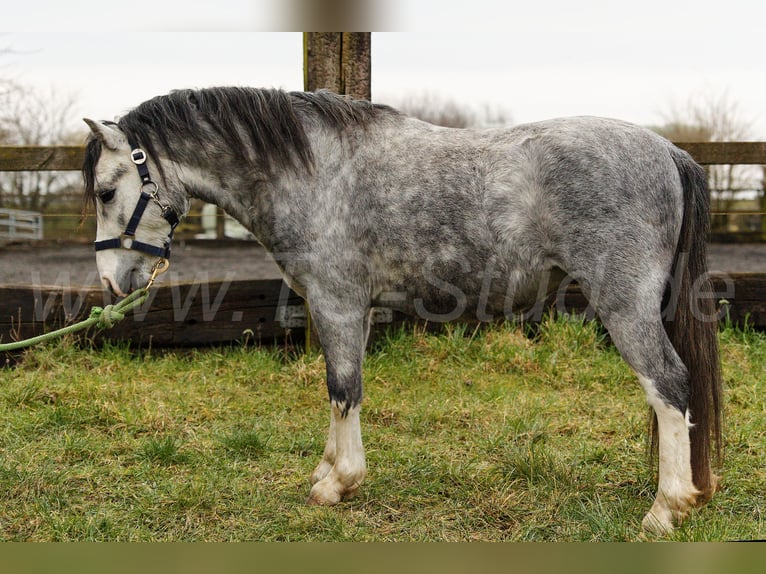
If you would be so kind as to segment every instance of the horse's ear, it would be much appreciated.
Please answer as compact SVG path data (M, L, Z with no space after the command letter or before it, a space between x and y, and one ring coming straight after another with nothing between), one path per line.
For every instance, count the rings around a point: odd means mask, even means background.
M123 133L118 129L104 123L95 121L87 118L84 118L85 123L89 126L93 135L102 142L105 147L111 150L116 150L127 144L127 140Z

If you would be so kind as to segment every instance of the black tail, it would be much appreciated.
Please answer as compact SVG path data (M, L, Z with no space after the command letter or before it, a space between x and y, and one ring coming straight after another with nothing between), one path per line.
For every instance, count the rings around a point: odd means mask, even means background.
M693 482L702 494L700 503L707 501L716 490L717 480L710 463L720 466L722 459L722 404L721 395L722 379L717 335L718 327L716 304L711 295L710 281L707 277L707 254L706 243L710 225L710 200L705 171L684 151L673 147L672 155L681 178L684 196L683 220L675 256L673 274L675 297L675 312L665 318L664 325L670 340L688 370L690 379L690 396L689 409L693 426L690 432ZM656 419L653 428L653 442L656 443Z

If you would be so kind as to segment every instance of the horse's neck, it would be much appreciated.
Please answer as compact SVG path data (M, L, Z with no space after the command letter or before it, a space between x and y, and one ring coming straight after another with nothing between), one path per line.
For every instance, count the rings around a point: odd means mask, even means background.
M291 171L276 171L269 177L253 174L253 170L236 160L232 154L230 164L208 165L205 161L196 166L188 164L175 166L175 170L190 198L197 199L216 205L251 231L259 241L268 247L272 242L272 232L271 223L274 218L275 203L281 199L288 201L292 191L303 186L299 181L309 173L297 174Z
M248 165L235 152L210 158L203 154L193 154L191 163L179 167L178 171L188 195L216 205L245 226L262 243L269 248L276 241L280 245L285 238L274 237L274 224L288 212L293 219L309 216L311 210L306 210L307 196L321 187L323 192L327 192L325 179L332 173L333 187L343 186L339 176L339 167L349 163L349 147L339 143L338 133L318 122L307 121L305 125L307 138L312 144L314 164L310 167L300 164L288 166L273 165L270 175L258 172ZM352 147L361 145L358 139L352 137L347 130L345 137L355 141Z

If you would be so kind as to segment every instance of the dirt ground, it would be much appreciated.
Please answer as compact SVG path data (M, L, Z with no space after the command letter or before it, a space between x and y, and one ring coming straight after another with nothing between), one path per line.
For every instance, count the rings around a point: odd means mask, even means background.
M0 244L0 285L53 285L71 287L100 285L96 268L95 254L90 244L58 244L43 242L39 243ZM178 283L223 280L237 280L280 277L279 270L262 247L253 242L232 242L181 242L174 246L171 261L171 267L163 281ZM766 273L766 244L711 244L709 250L710 270L727 273L748 272Z
M43 244L21 244L0 246L0 285L60 285L83 286L100 285L96 265L96 260L92 245L86 244L73 244L59 245ZM262 247L255 242L226 242L220 243L180 242L172 248L170 268L162 282L182 283L202 281L233 280L280 277L279 270Z

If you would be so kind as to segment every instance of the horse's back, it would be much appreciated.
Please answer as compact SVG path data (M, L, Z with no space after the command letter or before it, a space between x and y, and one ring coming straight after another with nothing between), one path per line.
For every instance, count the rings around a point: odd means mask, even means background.
M585 254L621 243L629 244L637 240L652 243L651 247L673 248L681 220L682 204L680 180L670 152L670 143L653 132L627 123L601 118L580 117L555 120L522 126L510 132L509 160L507 165L497 170L495 185L487 188L485 201L500 239L510 244L533 240L538 248L569 260L577 253Z
M397 121L356 156L355 184L340 201L349 207L346 221L336 223L334 229L342 229L318 251L358 258L360 272L343 277L358 276L361 287L371 290L374 302L395 306L401 296L405 310L420 312L424 309L452 316L462 304L467 315L476 304L486 304L488 309L507 311L509 292L522 307L534 302L551 273L593 274L593 263L617 254L616 260L630 267L651 253L670 265L682 214L680 182L666 140L645 129L614 120L582 117L546 121L504 129L480 130L445 130L406 118ZM327 217L315 215L319 230L327 229ZM331 209L337 198L323 202Z

